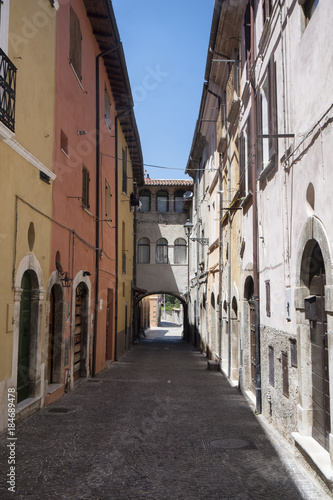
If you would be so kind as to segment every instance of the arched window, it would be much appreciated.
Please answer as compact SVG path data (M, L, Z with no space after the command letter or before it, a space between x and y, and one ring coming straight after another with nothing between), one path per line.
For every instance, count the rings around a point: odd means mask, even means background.
M151 198L150 191L146 189L143 190L139 192L139 199L141 203L140 211L143 212L148 212L150 211L151 203L150 204Z
M168 212L168 192L164 190L161 190L157 192L156 197L156 202L157 212Z
M150 263L150 243L149 239L144 237L139 240L138 245L138 252L137 259L138 263Z
M184 200L183 197L184 191L182 190L177 190L174 195L174 211L180 213L183 211Z
M177 264L186 264L187 262L187 247L186 240L182 238L178 238L175 240L174 247L174 263Z
M161 239L157 240L156 247L156 263L159 264L167 264L168 262L168 243L166 239L164 238L159 238Z

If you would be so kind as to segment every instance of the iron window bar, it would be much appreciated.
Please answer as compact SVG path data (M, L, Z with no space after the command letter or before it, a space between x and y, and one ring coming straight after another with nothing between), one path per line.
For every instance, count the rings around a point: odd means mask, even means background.
M16 90L16 77L17 69L2 49L0 47L0 121L13 132L15 131L15 112Z

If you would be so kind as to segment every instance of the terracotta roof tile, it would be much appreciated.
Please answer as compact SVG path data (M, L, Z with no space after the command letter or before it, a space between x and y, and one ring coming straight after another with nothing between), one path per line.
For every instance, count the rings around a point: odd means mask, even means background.
M171 180L161 179L157 179L145 178L144 181L144 185L157 186L193 186L193 180L189 179L177 179Z

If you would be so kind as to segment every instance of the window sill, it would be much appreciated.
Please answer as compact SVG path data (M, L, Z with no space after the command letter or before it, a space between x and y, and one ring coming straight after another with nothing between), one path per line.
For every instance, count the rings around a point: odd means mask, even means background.
M69 154L68 156L68 152L67 154L66 151L62 148L60 148L60 149L65 156L69 159L70 159Z
M263 169L259 175L258 178L259 181L262 182L273 172L277 165L275 152L271 157L268 162Z

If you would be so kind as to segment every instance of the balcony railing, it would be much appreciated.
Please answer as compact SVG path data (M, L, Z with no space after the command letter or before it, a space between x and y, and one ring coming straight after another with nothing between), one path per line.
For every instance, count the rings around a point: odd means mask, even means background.
M13 132L15 131L15 110L16 88L16 68L0 47L0 121Z

